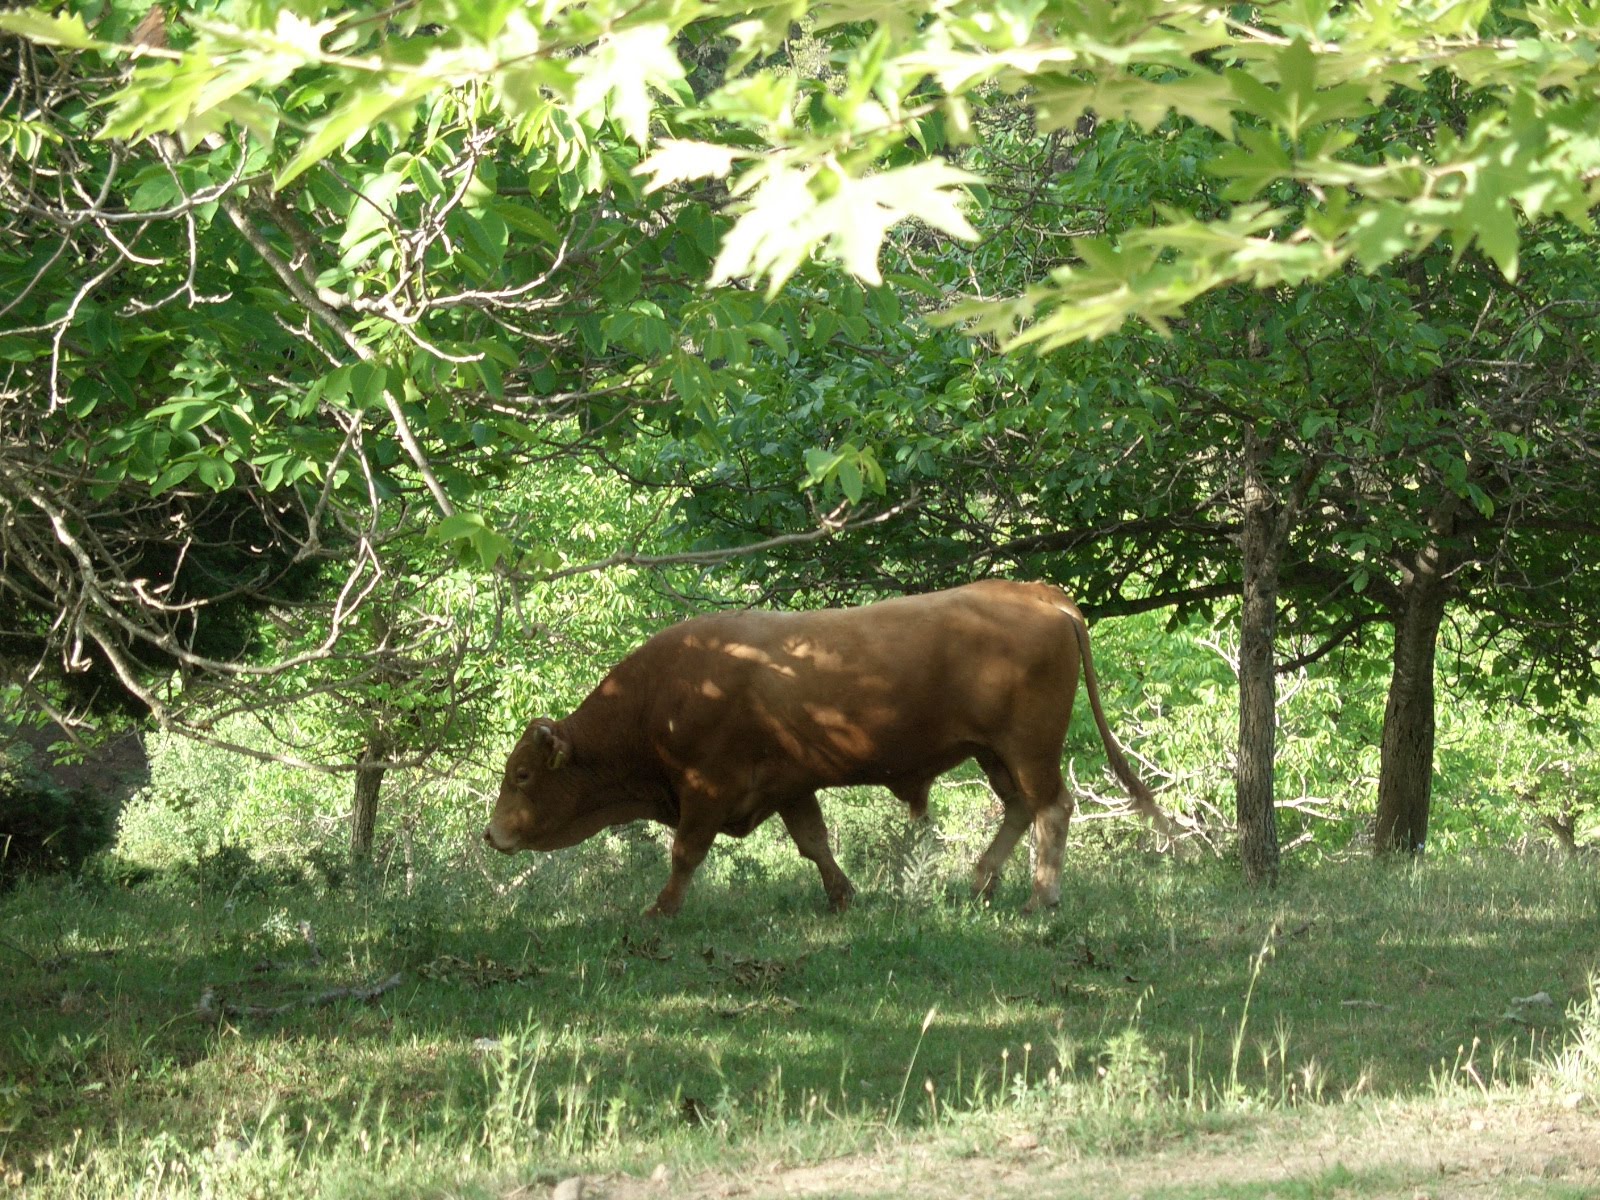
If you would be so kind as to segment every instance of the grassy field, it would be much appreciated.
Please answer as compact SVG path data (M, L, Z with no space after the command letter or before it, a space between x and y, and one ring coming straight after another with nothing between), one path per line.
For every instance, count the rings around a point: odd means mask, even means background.
M643 1180L659 1167L685 1179L760 1162L821 1162L918 1143L956 1164L981 1139L1021 1127L1078 1155L1161 1154L1193 1138L1378 1103L1446 1105L1459 1098L1548 1094L1557 1107L1592 1118L1600 1091L1600 1018L1570 1019L1600 964L1600 873L1511 856L1380 866L1359 858L1291 868L1274 894L1247 893L1226 862L1175 862L1134 849L1131 823L1079 826L1058 912L1024 917L1025 871L1013 870L992 908L970 902L962 884L983 829L982 800L944 797L943 834L909 827L888 803L834 801L845 863L862 891L849 915L827 915L816 877L771 827L742 844L720 841L678 920L652 923L637 916L664 878L664 852L648 835L625 833L561 854L431 870L328 887L223 854L180 877L136 885L30 882L0 897L0 1181L29 1195L504 1195L582 1172Z

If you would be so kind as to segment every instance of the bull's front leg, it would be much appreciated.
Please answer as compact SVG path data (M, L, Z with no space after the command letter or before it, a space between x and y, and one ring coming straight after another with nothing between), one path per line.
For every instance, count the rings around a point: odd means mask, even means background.
M676 915L682 907L683 899L695 872L705 857L716 835L716 829L685 819L676 829L670 855L671 868L668 881L653 904L645 910L645 916L666 917Z
M835 860L828 842L828 831L815 793L810 793L778 809L784 824L801 855L816 864L831 908L836 912L844 912L851 903L855 889Z

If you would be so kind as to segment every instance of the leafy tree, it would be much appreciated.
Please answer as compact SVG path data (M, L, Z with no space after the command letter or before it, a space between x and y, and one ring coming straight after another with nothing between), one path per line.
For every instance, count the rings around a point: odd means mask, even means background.
M798 78L777 51L803 5L773 2L732 7L682 0L642 8L604 0L536 16L512 4L469 13L442 1L381 10L226 6L194 32L186 53L137 64L104 132L134 140L177 129L198 140L218 128L240 129L278 156L272 182L282 190L357 135L390 139L418 123L417 99L475 84L476 115L500 117L540 147L572 146L571 132L609 121L627 145L646 146L654 120L715 135L715 140L668 139L640 166L656 188L692 178L728 178L739 218L714 263L714 281L750 274L780 284L816 249L873 282L883 233L909 215L952 234L971 233L958 205L963 173L939 159L880 164L907 142L967 129L984 89L1025 90L1043 132L1070 129L1087 111L1154 129L1174 116L1216 132L1225 145L1214 166L1230 182L1223 210L1198 214L1175 208L1114 240L1074 238L1072 262L984 317L998 329L1028 323L1020 338L1050 346L1115 329L1130 314L1161 323L1201 292L1238 281L1261 287L1332 276L1354 261L1369 269L1445 237L1462 249L1475 244L1505 272L1517 267L1517 217L1560 213L1581 222L1592 206L1585 179L1598 152L1586 134L1596 75L1582 52L1593 15L1571 4L1535 3L1503 17L1488 4L1342 5L1303 0L1239 12L1152 0L994 9L990 4L905 4L854 25L830 9L817 22L838 67L833 80ZM1466 122L1436 126L1422 142L1370 160L1349 128L1437 73L1471 96ZM63 46L103 47L81 17L15 13L3 27ZM735 45L723 68L691 89L675 39L703 37L702 30L725 32ZM273 90L290 78L301 85L287 110Z
M1104 613L1238 596L1253 561L1272 581L1245 622L1258 658L1240 683L1259 703L1241 753L1242 833L1264 879L1272 874L1273 629L1283 606L1287 632L1307 648L1280 669L1326 654L1379 620L1398 627L1379 812L1409 794L1423 830L1431 780L1434 640L1447 601L1483 614L1510 607L1521 618L1494 621L1502 653L1524 663L1549 652L1548 629L1573 632L1565 665L1547 657L1541 689L1592 687L1593 579L1569 541L1593 529L1585 473L1592 370L1587 328L1596 278L1588 245L1552 227L1535 235L1519 285L1510 288L1480 256L1419 255L1370 275L1349 274L1271 296L1236 291L1195 302L1162 338L1131 329L1036 360L990 354L979 340L926 340L921 327L875 329L871 344L895 353L839 365L850 386L812 377L772 396L758 417L729 415L730 439L746 424L766 440L779 411L790 412L789 445L860 446L886 465L886 491L916 503L847 554L829 552L829 587L919 587L986 569L1017 570L1065 580ZM979 220L985 237L968 259L924 252L911 240L890 267L935 283L969 272L991 287L1024 284L1057 247L1038 231L1133 224L1157 202L1218 203L1214 186L1198 168L1215 138L1195 129L1151 138L1111 125L1041 145L1007 132L1002 111L966 164L1008 182ZM781 472L761 469L754 441L743 479L764 481L761 502L706 486L689 502L692 528L737 531L749 512L800 514ZM1451 510L1453 568L1430 577L1437 509ZM807 586L813 564L800 556L764 567L768 587ZM1262 507L1253 555L1241 545L1250 486ZM1380 847L1397 844L1380 821Z

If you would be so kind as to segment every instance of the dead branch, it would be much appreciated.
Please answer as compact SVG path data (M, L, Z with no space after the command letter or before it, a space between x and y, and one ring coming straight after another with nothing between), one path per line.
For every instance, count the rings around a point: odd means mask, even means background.
M209 986L204 989L196 1008L196 1016L208 1024L218 1024L223 1018L271 1018L281 1016L301 1007L316 1008L346 999L370 1003L400 985L404 974L397 972L384 980L367 985L334 988L276 1006L238 1004L218 1000L215 988Z
M1123 796L1104 793L1080 780L1076 775L1075 764L1069 758L1067 771L1069 786L1079 801L1093 804L1105 811L1098 812L1080 812L1079 819L1085 822L1110 819L1125 819L1135 814L1131 805ZM1220 856L1220 851L1200 824L1181 813L1166 813L1174 827L1183 832L1182 842L1197 841L1214 854ZM1161 837L1159 844L1165 849L1170 849L1175 853L1181 853L1180 840Z
M915 497L882 511L857 518L850 517L850 504L842 504L828 514L812 530L781 535L732 547L658 555L649 555L631 551L618 551L604 558L535 574L507 572L505 577L530 582L548 582L581 574L591 574L623 566L651 569L687 565L711 565L779 548L815 542L840 536L886 522L915 506Z
M310 951L312 965L319 966L323 963L323 957L315 938L313 930L309 921L303 920L299 922L298 928Z

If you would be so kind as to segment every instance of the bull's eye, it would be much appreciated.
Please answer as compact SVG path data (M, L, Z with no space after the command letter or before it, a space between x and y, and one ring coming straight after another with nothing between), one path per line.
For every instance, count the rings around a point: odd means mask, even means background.
M527 783L530 777L530 772L525 768L521 768L516 772L515 779L517 783L522 784Z

